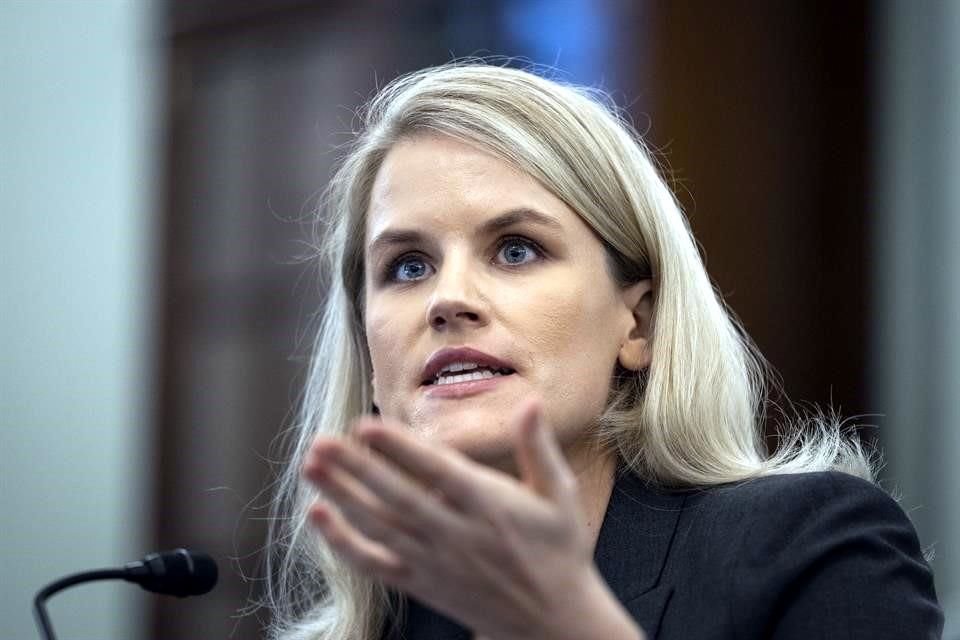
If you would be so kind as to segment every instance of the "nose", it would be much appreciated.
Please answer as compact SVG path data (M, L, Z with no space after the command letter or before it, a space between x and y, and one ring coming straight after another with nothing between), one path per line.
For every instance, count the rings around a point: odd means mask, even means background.
M486 325L488 320L484 298L476 283L477 275L467 256L457 257L450 253L434 278L435 288L427 307L427 320L429 325L436 330L455 330Z

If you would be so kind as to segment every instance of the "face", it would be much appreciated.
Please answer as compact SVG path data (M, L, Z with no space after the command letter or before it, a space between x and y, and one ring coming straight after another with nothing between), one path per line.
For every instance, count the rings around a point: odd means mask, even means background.
M463 143L440 137L421 137L397 143L389 152L376 177L367 214L365 245L365 328L374 372L373 393L381 414L397 419L424 436L447 444L480 461L499 467L513 458L512 413L521 400L536 394L543 400L545 422L554 429L568 454L586 443L586 430L602 412L616 362L635 370L647 364L646 335L650 280L621 291L607 273L603 245L581 218L536 181L498 159ZM422 386L424 367L429 357L440 348L468 346L505 361L516 373L499 378L485 391L459 398L433 396L436 386ZM374 242L382 234L402 230L416 233L390 242ZM521 212L509 226L484 228L509 212ZM531 220L531 212L547 222Z

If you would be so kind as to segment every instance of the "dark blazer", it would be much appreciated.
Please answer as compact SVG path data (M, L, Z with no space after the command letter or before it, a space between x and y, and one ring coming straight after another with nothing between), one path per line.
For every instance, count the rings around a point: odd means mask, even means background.
M923 558L915 530L901 508L885 492L869 482L838 472L777 475L708 489L666 492L653 489L637 476L620 468L597 542L594 561L613 592L651 640L930 640L942 637L943 614L936 597L932 572ZM468 640L473 635L460 625L411 600L398 628L384 636L392 639L429 640Z

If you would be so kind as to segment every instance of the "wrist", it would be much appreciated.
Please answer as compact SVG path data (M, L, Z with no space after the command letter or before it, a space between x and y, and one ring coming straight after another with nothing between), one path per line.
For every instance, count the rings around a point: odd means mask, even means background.
M574 589L558 611L552 612L548 619L544 620L543 633L536 636L545 640L645 640L644 633L612 593L595 566L591 565L590 570L586 578L578 582L578 588Z

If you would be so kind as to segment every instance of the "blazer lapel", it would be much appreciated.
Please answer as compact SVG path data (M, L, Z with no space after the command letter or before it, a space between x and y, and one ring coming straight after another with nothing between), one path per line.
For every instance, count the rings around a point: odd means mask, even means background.
M642 479L622 464L618 471L606 514L599 533L594 558L599 571L616 597L644 630L648 638L652 640L656 637L662 615L672 593L672 586L659 583L685 499L684 492L668 493L655 491Z
M647 486L643 480L621 464L618 470L608 507L598 537L594 558L598 569L613 593L642 628L649 640L655 640L662 615L674 589L669 585L660 585L659 581L685 499L684 493L660 493ZM401 628L385 634L384 638L427 640L468 640L470 633L467 629L410 598Z

